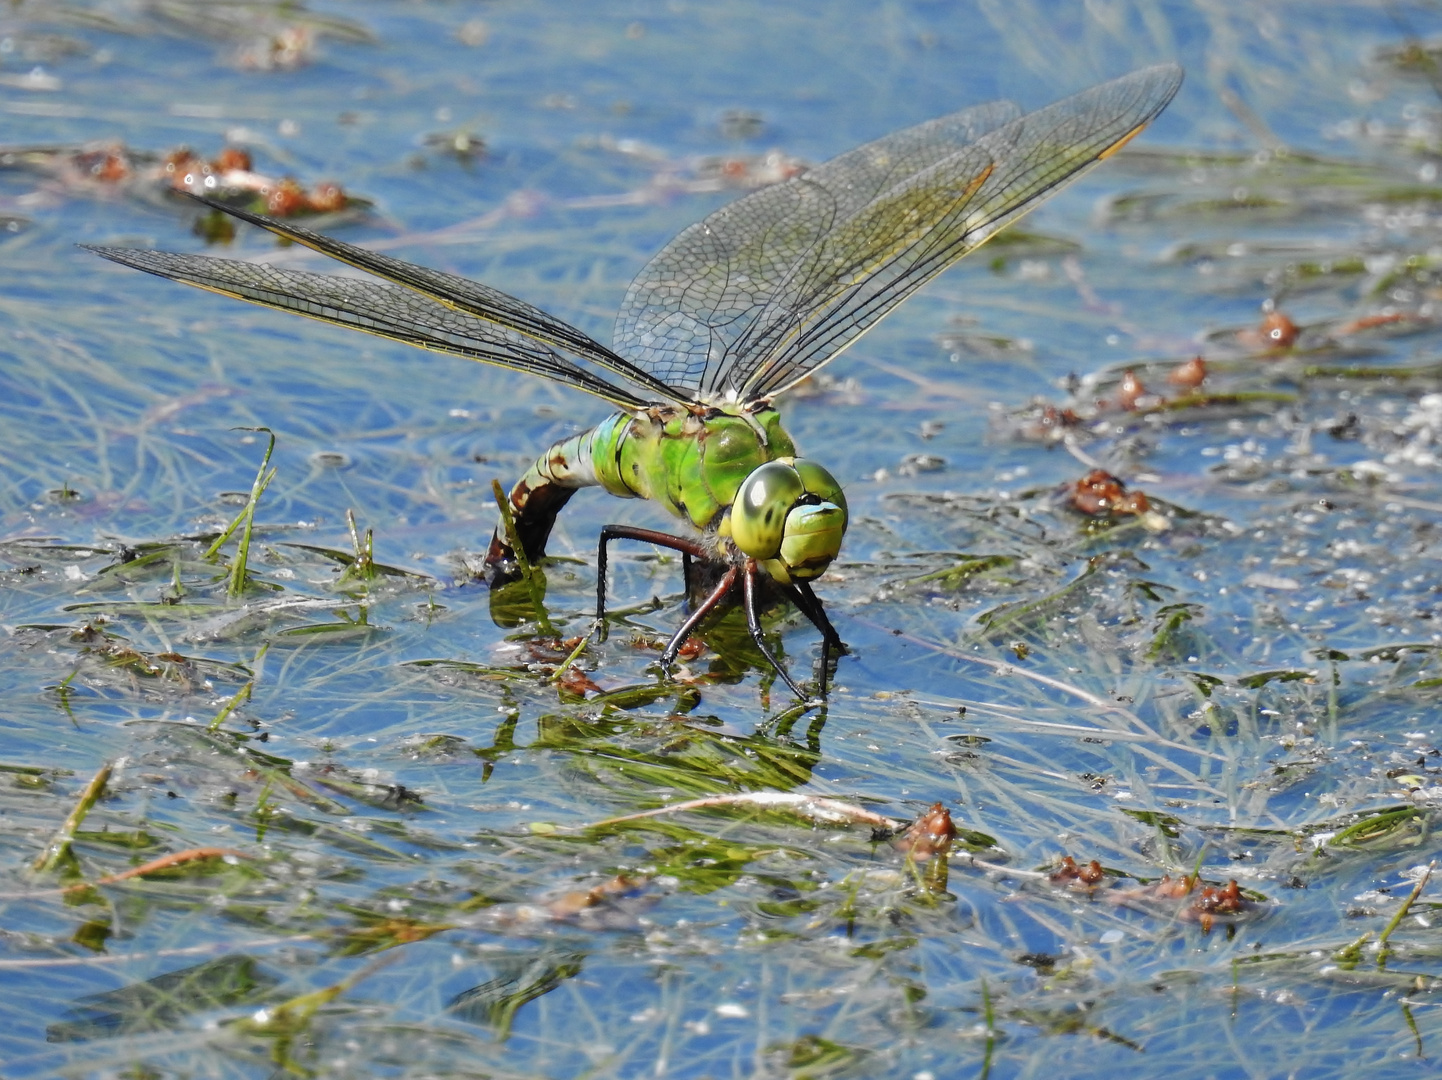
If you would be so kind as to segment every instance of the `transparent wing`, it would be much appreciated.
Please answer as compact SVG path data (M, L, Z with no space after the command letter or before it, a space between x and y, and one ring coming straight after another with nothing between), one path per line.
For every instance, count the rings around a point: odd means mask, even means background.
M645 408L650 402L589 372L538 341L453 308L405 288L383 282L279 269L267 265L185 254L103 247L87 248L111 261L221 294L373 334L434 351L461 356L544 377L584 390L627 410Z
M885 136L813 168L800 177L758 191L732 203L683 231L646 265L631 284L617 318L612 346L672 386L710 397L737 360L736 345L794 269L796 261L879 196L908 177L942 160L1020 115L1015 105L1002 101L974 107Z
M831 359L932 278L1129 141L1166 106L1180 85L1182 71L1175 65L1161 65L1111 81L1020 118L979 139L976 144L896 185L798 261L792 275L760 314L753 332L739 342L740 362L734 379L742 399L778 394Z
M611 351L578 329L536 307L500 291L470 279L412 264L281 221L213 200L192 196L199 202L316 251L424 295L445 306L508 329L523 336L566 351L631 381L653 394L652 400L691 401L691 394L672 387L653 374Z
M704 401L732 397L749 400L778 394L832 359L915 290L1130 139L1165 106L1181 83L1181 70L1164 64L1106 83L1025 116L976 109L898 133L834 160L814 171L725 207L679 236L642 273L628 294L618 325L617 346L671 385L686 388ZM892 169L883 164L892 141L912 149L912 157Z

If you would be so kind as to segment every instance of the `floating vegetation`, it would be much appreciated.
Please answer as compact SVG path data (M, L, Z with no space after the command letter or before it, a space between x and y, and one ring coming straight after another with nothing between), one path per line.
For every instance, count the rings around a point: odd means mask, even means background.
M373 204L368 200L348 193L333 182L324 181L307 188L292 176L276 177L255 171L249 150L227 145L211 159L183 146L162 154L136 149L118 141L88 143L80 146L0 146L0 171L17 171L43 176L49 189L70 197L109 198L118 193L144 204L169 207L184 204L183 194L203 195L231 205L285 218L300 217L329 228L362 219ZM210 243L227 243L235 238L234 225L222 214L212 211L199 215L193 231Z

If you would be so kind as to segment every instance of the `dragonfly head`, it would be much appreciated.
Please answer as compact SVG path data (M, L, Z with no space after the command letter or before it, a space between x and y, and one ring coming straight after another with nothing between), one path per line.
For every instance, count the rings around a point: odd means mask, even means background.
M837 480L819 464L800 458L778 458L755 469L742 482L723 528L742 552L758 560L772 577L784 584L810 580L822 574L837 555L848 523L847 501Z

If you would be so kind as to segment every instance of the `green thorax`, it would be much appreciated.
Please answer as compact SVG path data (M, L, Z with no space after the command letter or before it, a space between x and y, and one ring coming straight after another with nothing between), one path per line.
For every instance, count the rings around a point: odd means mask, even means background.
M592 430L591 459L597 480L614 495L652 499L702 531L718 523L723 511L730 507L741 484L754 469L777 458L796 456L796 449L774 409L767 407L742 416L739 407L721 407L702 417L681 409L658 407L633 417L615 417Z

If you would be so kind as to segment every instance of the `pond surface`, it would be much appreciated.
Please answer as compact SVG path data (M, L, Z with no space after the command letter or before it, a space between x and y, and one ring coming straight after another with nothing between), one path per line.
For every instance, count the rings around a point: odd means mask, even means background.
M0 668L0 1076L488 1076L492 1077L1419 1076L1442 1049L1442 884L1424 881L1442 808L1438 567L1442 452L1442 50L1434 8L1340 3L631 4L101 1L8 4L0 23ZM329 271L320 259L244 226L233 236L167 188L166 157L191 169L243 147L256 174L294 177L316 225L351 242L494 284L606 340L628 281L671 235L744 191L897 128L1003 95L1031 109L1127 70L1173 58L1189 69L1181 95L1141 140L914 299L780 406L792 436L845 483L853 521L841 559L817 586L848 646L824 708L798 708L750 642L738 610L708 625L675 678L662 678L656 648L685 615L679 562L641 545L615 550L610 637L577 650L593 619L596 534L607 521L668 528L656 508L583 491L552 535L542 614L525 588L492 593L474 577L497 519L491 480L510 485L548 444L602 420L607 406L563 387L252 308L112 266L76 244L157 246ZM778 606L764 624L792 671L813 678L821 646L804 618ZM254 511L244 595L227 595L241 532L209 552L270 467ZM900 832L940 802L959 833L941 857ZM1112 481L1075 486L1097 468L1144 494L1113 515L1087 514Z

